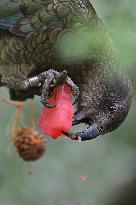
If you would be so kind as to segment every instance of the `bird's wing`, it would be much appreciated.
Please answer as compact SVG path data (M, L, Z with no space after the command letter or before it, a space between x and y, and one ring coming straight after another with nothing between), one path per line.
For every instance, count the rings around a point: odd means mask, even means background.
M34 3L31 1L22 2L22 0L0 0L0 29L4 29L8 30L12 33L17 35L24 36L28 33L37 29L41 26L40 24L36 25L36 18L40 11L45 9L46 8L45 5L41 5L40 3ZM35 24L32 23L35 22ZM35 21L34 19L35 17Z
M72 11L74 16L77 11L84 12L82 13L86 12L90 10L94 12L92 6L89 1L90 0L78 1L80 2L72 0L67 1L63 0L59 1L43 0L0 0L0 29L4 29L8 30L12 33L17 35L24 36L28 33L32 31L36 31L43 27L48 27L48 23L51 22L58 22L63 23L65 22L64 17L67 13L68 12L70 16L71 15Z

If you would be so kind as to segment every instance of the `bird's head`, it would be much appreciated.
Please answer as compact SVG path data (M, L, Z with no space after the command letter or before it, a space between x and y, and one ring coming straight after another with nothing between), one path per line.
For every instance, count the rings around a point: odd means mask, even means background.
M97 89L97 94L91 95L90 99L85 97L84 98L84 102L85 106L79 108L80 111L76 111L74 118L73 125L76 125L80 123L84 123L89 124L87 128L81 132L76 133L76 137L80 137L82 141L89 140L90 140L98 136L114 130L121 125L121 124L125 119L129 111L132 99L132 89L131 84L127 77L125 75L121 75L107 82L104 86L100 85ZM91 98L94 98L93 101Z

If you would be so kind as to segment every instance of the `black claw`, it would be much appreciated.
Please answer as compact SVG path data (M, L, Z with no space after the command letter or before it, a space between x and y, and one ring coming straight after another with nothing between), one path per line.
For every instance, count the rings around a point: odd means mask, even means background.
M41 100L40 102L45 106L48 108L54 108L58 105L49 104L47 101L43 100L45 101Z
M77 97L73 100L75 101L71 104L74 105L78 102L78 97Z
M44 105L48 108L55 108L57 105L48 104Z
M80 92L78 88L75 93L74 89L73 91L73 95L75 98L73 104L74 105L78 102L79 94Z

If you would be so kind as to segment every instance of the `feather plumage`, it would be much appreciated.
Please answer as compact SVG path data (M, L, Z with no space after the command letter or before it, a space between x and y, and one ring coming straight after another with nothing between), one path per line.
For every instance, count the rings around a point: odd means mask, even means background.
M66 69L69 75L72 79L80 88L80 96L78 104L78 111L75 116L75 122L80 124L81 120L90 124L97 122L99 133L103 133L113 130L123 121L127 114L131 103L132 95L132 91L130 83L119 70L119 66L118 62L116 49L113 47L112 42L105 30L103 24L97 15L89 0L2 0L0 4L0 73L2 77L1 81L12 88L16 88L16 84L27 78L30 75L41 72L40 68L43 64L47 70L51 68L60 71ZM83 57L82 52L79 58L75 54L75 50L78 52L83 50L85 41L84 36L89 40L85 48L86 57ZM108 107L114 104L118 107L114 115L111 115ZM90 131L85 132L86 138L91 138L89 134L93 129L89 129ZM100 132L100 129L103 125L104 129Z

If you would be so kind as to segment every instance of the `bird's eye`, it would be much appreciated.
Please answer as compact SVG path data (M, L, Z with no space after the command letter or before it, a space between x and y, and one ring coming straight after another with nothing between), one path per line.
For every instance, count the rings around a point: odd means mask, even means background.
M116 106L112 105L108 107L108 110L110 113L114 113L116 110Z
M98 128L102 131L104 130L104 126L102 125Z

